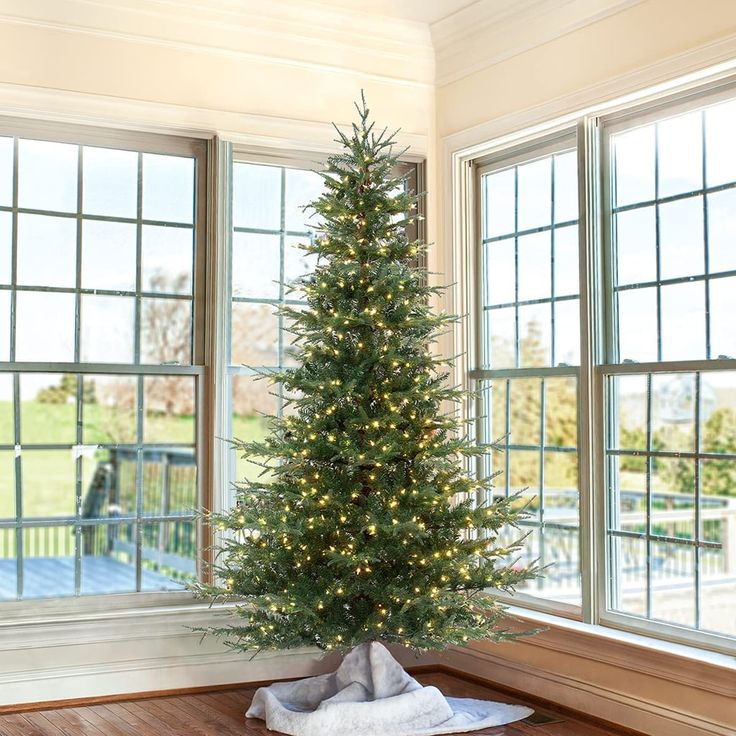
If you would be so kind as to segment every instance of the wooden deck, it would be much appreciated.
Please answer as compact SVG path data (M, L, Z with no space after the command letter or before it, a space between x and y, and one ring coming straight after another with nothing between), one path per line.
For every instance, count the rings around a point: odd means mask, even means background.
M277 736L276 732L267 730L263 721L252 719L246 721L244 714L254 694L253 687L201 693L152 698L94 705L0 715L0 736L185 736ZM480 736L623 736L632 732L596 724L583 718L541 707L533 701L516 698L482 685L444 673L430 673L416 676L425 684L435 685L448 695L489 699L527 704L536 709L535 715L524 721L474 732Z
M23 561L23 598L57 597L74 596L75 578L75 558L70 556L63 557L29 557ZM81 594L88 595L134 592L136 584L134 567L108 556L83 556L81 560ZM0 562L0 600L15 599L17 595L16 560L3 558ZM175 590L181 588L181 584L173 581L165 575L155 572L143 570L142 577L142 591Z

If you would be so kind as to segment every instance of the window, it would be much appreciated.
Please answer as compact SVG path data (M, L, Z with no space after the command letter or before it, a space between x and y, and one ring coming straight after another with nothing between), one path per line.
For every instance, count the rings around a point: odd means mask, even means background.
M233 164L232 242L230 251L229 302L230 328L227 355L230 400L228 436L245 442L263 438L269 431L268 416L279 416L289 407L284 405L288 397L258 376L259 372L293 366L294 362L289 351L291 336L284 318L276 314L277 305L286 304L297 307L306 303L296 281L313 268L312 259L299 248L299 244L308 243L313 236L310 212L303 208L320 194L322 177L313 170L235 160ZM257 478L262 468L232 452L229 483Z
M198 399L202 392L204 283L203 200L206 161L204 143L160 136L126 136L90 129L68 129L12 123L0 141L0 600L182 589L181 580L195 572L197 540L193 512L198 503Z
M736 645L736 350L736 334L731 323L736 305L736 93L726 85L713 91L692 93L604 116L583 118L567 131L533 139L475 161L479 224L476 249L475 342L469 376L479 390L475 411L480 438L494 445L479 470L495 477L495 494L520 491L529 504L527 557L548 566L544 579L524 586L515 603L730 652ZM580 528L580 513L595 529Z

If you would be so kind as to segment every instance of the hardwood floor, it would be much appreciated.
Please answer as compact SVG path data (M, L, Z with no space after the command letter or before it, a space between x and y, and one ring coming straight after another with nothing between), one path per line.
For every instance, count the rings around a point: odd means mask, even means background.
M0 715L0 736L152 736L162 734L169 736L276 736L275 732L266 730L264 722L245 718L244 714L255 691L255 687L117 702L79 707L68 707ZM622 736L627 732L608 728L540 706L532 700L523 701L480 684L439 672L415 675L422 683L436 685L447 695L490 699L509 702L523 702L535 708L536 712L532 719L540 722L524 721L474 732L480 736Z

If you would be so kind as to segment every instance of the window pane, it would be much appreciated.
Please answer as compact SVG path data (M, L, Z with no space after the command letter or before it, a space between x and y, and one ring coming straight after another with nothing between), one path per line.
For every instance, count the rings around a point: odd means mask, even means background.
M721 356L736 357L736 330L734 330L733 317L736 312L736 277L722 279L713 279L710 283L710 292L711 358L717 358Z
M74 294L33 292L17 292L16 359L20 361L61 362L72 362L74 358L74 321L75 299ZM38 330L42 324L43 331Z
M168 516L174 514L195 514L198 503L196 466L193 448L184 448L179 447L150 450L144 453L143 515Z
M82 550L80 591L82 595L95 595L136 592L135 524L104 524L104 525L83 527L81 533Z
M178 590L183 588L184 582L194 577L196 573L196 521L177 521L173 522L143 524L141 533L142 543L141 551L143 572L143 582L142 587L143 591Z
M495 237L515 232L515 222L516 201L515 196L515 169L511 169L494 174L484 176L485 193L485 237Z
M293 231L305 231L314 229L312 218L314 213L310 209L304 210L303 207L318 197L323 189L322 177L313 171L286 168L285 173L285 229Z
M135 218L137 211L138 156L137 152L94 147L83 147L83 212L87 214Z
M13 391L13 374L7 373L0 373L0 445L15 445Z
M143 192L142 209L144 219L162 221L185 223L194 223L194 159L186 157L143 153L143 174L142 187Z
M108 375L95 375L85 379L86 385L83 397L83 443L88 444L132 444L136 442L137 434L137 378L130 376Z
M76 436L76 416L77 376L69 374L51 374L29 373L20 376L21 422L21 443L26 444L73 444Z
M551 360L551 313L549 304L534 304L518 307L519 335L519 358L521 367L539 367L549 365Z
M616 239L617 286L655 281L657 276L656 233L656 214L655 207L644 207L619 213L614 216Z
M515 309L510 308L486 310L484 314L486 323L486 351L487 365L496 368L505 368L515 366L516 362L516 324Z
M658 158L659 196L663 197L702 188L702 142L701 111L696 111L658 123Z
M23 575L22 596L27 599L73 596L75 591L75 532L72 526L25 527L22 533L23 555L22 567Z
M98 295L82 295L81 300L81 361L93 363L132 363L134 357L135 301L134 297L122 297Z
M278 319L274 313L274 305L266 304L256 304L244 302L235 302L232 308L231 341L231 364L240 364L256 367L278 366Z
M23 489L23 518L54 517L58 516L73 517L75 512L76 463L69 449L59 450L47 450L23 449L21 456L21 466Z
M578 294L579 290L578 236L577 225L560 228L556 228L554 234L554 262L555 296L561 296Z
M665 286L661 290L662 330L662 360L702 359L706 358L705 331L705 291L703 282L696 282Z
M14 142L12 138L2 137L0 140L0 205L5 206L11 206L13 197L13 174Z
M192 326L192 300L173 298L143 298L141 302L141 361L145 363L186 365L191 363Z
M193 247L193 230L189 228L158 226L144 226L142 234L142 289L146 291L176 294L192 294Z
M647 617L647 541L638 538L614 537L610 540L608 569L611 576L610 582L613 595L609 602L610 608L626 613Z
M18 147L19 154L18 175L18 203L21 208L70 212L77 210L78 147L74 145L34 140L19 140Z
M272 166L236 163L233 166L233 223L235 227L245 227L261 229L279 230L281 221L281 168Z
M194 377L164 376L146 376L144 380L144 443L162 443L193 444L195 440L195 381Z
M518 167L518 218L517 229L521 231L542 226L549 225L551 221L551 206L552 202L551 181L551 158L546 158L538 161L523 165Z
M619 207L624 205L651 200L655 195L655 145L654 126L652 125L612 136L612 143L615 166L615 205Z
M76 283L76 232L77 224L75 219L26 214L20 213L18 217L18 283L25 285L43 286L74 287Z
M706 143L707 154L706 159L707 185L711 187L736 181L736 143L733 134L736 124L736 101L729 101L711 107L705 111Z
M0 290L0 361L8 361L10 357L10 313L11 295L9 291Z
M577 157L577 150L554 156L555 194L555 222L560 223L578 219Z
M278 299L280 291L279 281L280 277L280 237L276 235L268 235L236 232L233 236L232 253L232 296L268 299Z
M578 365L580 361L580 306L578 298L573 300L559 301L555 303L555 351L554 364Z
M16 514L15 495L15 456L13 451L7 450L0 450L0 519L14 519ZM4 544L14 544L14 540L5 536L5 530L0 530L0 580L2 576L3 560L9 557L9 550L4 548ZM0 581L0 598L3 585ZM4 417L0 416L0 422L4 421Z
M651 383L652 402L651 417L654 449L677 452L695 452L695 375L684 373L682 374L659 374L652 376Z
M82 288L90 289L135 291L136 286L136 228L135 224L89 220L84 220L82 227Z
M0 212L0 284L10 284L12 272L12 214L9 212Z
M305 252L300 246L306 242L304 238L289 236L285 238L284 269L285 298L289 300L304 300L305 296L297 281L312 272L316 266L316 256Z
M619 363L628 360L634 360L638 362L657 360L657 314L656 289L652 288L624 290L617 294L618 314Z
M484 245L485 260L486 290L487 290L485 303L489 305L504 304L509 304L514 302L516 298L515 291L515 274L516 270L515 259L515 238L509 238Z
M541 425L541 379L535 378L518 378L510 381L510 404L511 408L510 425L510 435L507 441L511 444L518 445L539 445L541 441L540 429Z
M702 197L698 196L662 204L659 209L661 279L698 275L704 273L703 220L703 208Z
M695 627L695 558L694 549L688 546L661 542L651 542L652 609L651 618L690 627Z
M736 190L727 190L707 195L708 213L708 229L709 269L712 273L722 271L736 270Z
M551 294L551 248L550 233L547 231L524 236L518 238L518 273L519 277L518 290L518 300L522 301L545 298L549 298Z

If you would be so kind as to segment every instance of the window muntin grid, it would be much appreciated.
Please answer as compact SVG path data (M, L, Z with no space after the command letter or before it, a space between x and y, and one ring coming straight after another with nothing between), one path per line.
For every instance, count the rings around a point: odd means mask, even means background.
M494 493L508 495L519 490L530 503L531 516L521 524L528 536L524 553L527 563L537 559L544 565L550 564L546 577L520 586L519 594L579 607L581 603L581 571L579 528L579 494L577 472L577 367L580 360L579 337L579 294L577 154L574 144L562 141L551 150L544 145L511 163L500 161L480 171L481 217L480 272L479 287L482 333L479 346L480 368L473 372L479 395L477 409L479 438L495 447L480 462L480 473L495 477ZM519 535L517 530L507 530L509 541Z
M31 135L0 138L0 379L0 600L26 598L181 589L180 580L195 573L196 529L193 513L198 501L196 420L203 368L192 364L195 285L204 281L194 264L202 263L199 216L205 146L195 142L152 137L141 148L108 142L103 134L80 128L79 134L65 131L64 142Z
M267 415L280 417L285 410L286 396L281 388L271 387L256 375L260 371L278 369L295 365L289 354L291 335L283 317L274 313L279 305L304 306L304 295L295 287L294 280L312 270L314 260L299 250L299 244L308 243L313 236L314 223L310 223L310 213L301 209L321 193L322 177L313 170L235 161L233 165L233 226L229 274L230 322L227 356L229 387L229 435L240 440L254 440L264 437L268 431ZM262 468L239 456L232 459L229 477L232 483L259 476Z
M537 367L580 364L578 328L567 326L576 320L579 311L577 181L577 155L575 150L565 149L553 154L483 174L481 178L482 215L481 272L481 294L483 317L482 368L487 369ZM524 353L524 339L536 341L535 349Z
M736 356L736 338L729 328L728 317L736 308L736 251L732 246L736 224L732 215L736 201L736 167L728 132L736 123L736 101L727 101L611 134L610 138L611 226L613 249L613 288L618 325L615 361L657 361L709 359Z

